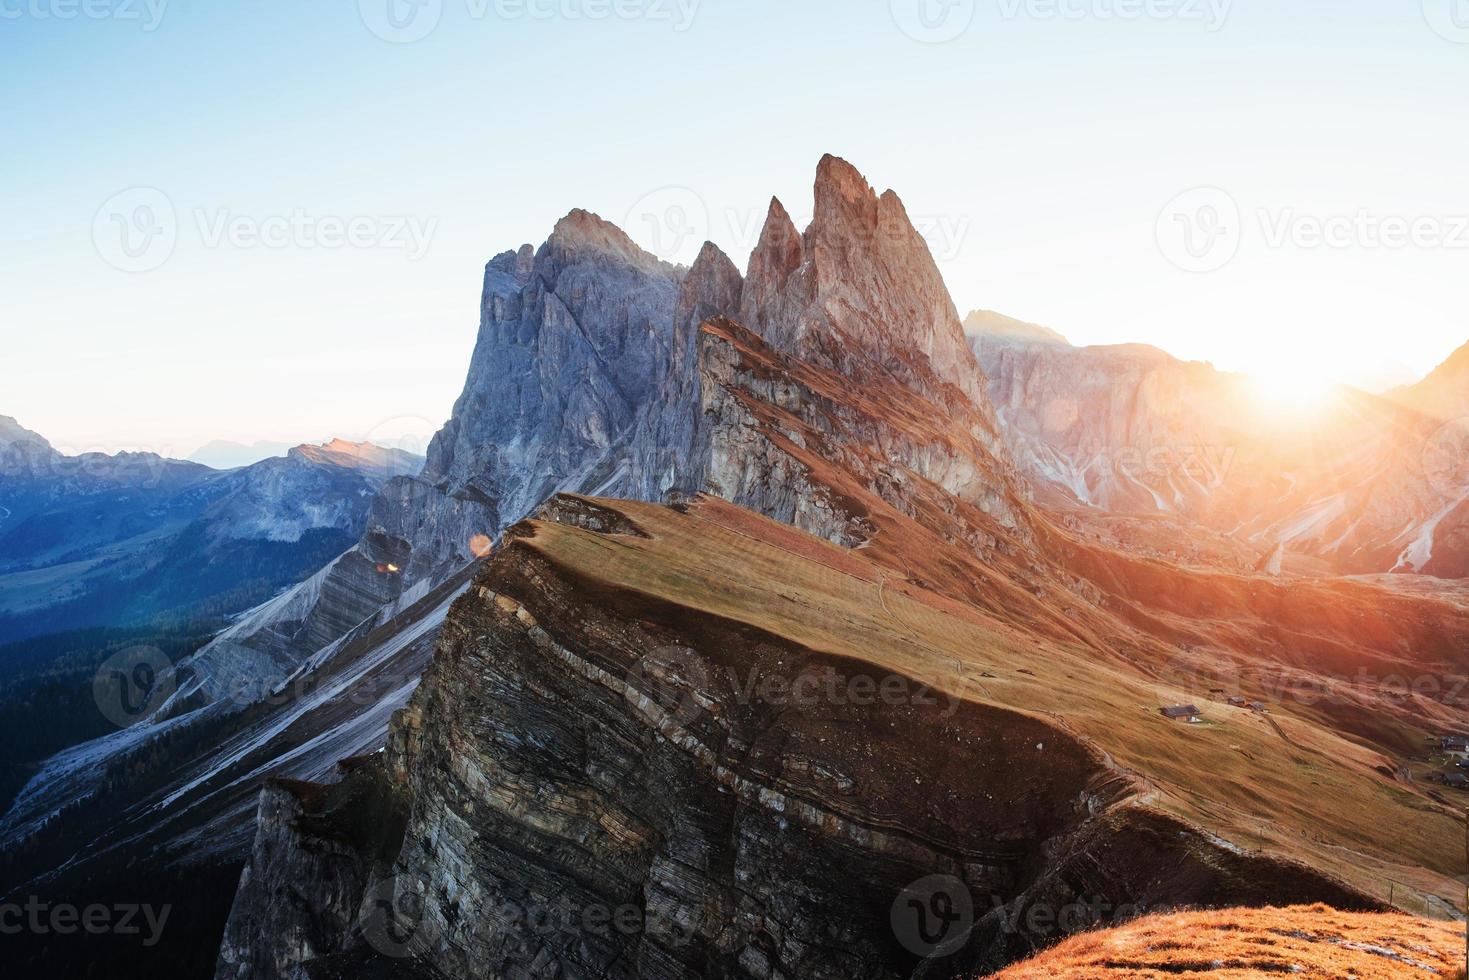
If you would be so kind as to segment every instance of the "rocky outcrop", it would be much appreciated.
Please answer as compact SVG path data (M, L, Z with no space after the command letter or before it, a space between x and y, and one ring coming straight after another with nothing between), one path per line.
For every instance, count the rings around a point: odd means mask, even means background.
M912 224L900 199L891 189L879 197L861 174L844 160L828 155L818 164L813 221L805 233L798 236L782 203L773 200L759 243L752 254L738 319L775 350L852 377L878 368L920 394L943 400L946 386L954 386L978 406L986 403L983 380L968 348L958 316L928 247Z
M487 276L481 331L462 395L447 426L435 437L421 480L454 497L471 499L483 505L488 524L465 531L493 536L558 490L594 490L627 479L631 432L646 404L658 396L671 369L681 272L638 249L621 230L584 211L574 211L558 224L547 242L528 262L527 250L495 259ZM457 554L470 558L467 534Z
M633 431L667 382L681 273L637 248L623 232L586 211L572 211L537 252L528 246L498 255L487 264L480 306L480 329L463 390L449 420L432 441L421 473L390 479L373 499L366 527L356 547L340 557L318 584L300 586L302 618L285 624L266 616L200 653L200 658L256 665L261 659L243 652L266 649L287 674L364 624L389 615L405 596L417 598L486 553L502 530L558 490L633 493L630 454L638 444ZM258 689L260 678L236 678L236 688Z
M940 510L958 501L974 505L999 527L1024 539L1030 530L1007 460L991 454L987 444L975 438L968 411L953 419L938 405L879 375L844 376L779 353L738 323L722 318L706 323L701 338L703 444L709 447L702 488L727 500L847 546L856 546L873 536L872 505L860 499L868 494L912 518L928 504Z
M343 779L331 785L275 780L261 791L255 842L235 900L236 909L221 945L217 978L304 977L298 965L342 952L359 923L359 906L371 885L391 865L402 839L408 803L385 773L381 755L342 762Z
M1235 460L1242 434L1235 416L1222 410L1236 395L1238 379L1219 374L1208 365L1183 363L1156 349L1140 345L1077 348L1035 330L1023 331L991 317L971 319L980 329L969 340L987 378L989 394L1017 464L1041 485L1052 484L1078 502L1121 513L1201 513Z

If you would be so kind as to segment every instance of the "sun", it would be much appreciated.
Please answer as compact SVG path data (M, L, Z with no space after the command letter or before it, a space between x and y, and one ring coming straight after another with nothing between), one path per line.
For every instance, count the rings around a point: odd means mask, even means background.
M1263 368L1251 371L1249 376L1252 395L1259 408L1272 413L1295 416L1312 415L1324 409L1338 386L1328 375L1294 365L1282 365L1278 367Z

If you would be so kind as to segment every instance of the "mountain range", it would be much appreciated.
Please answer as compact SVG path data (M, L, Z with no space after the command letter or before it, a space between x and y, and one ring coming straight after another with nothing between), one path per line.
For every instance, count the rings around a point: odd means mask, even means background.
M0 821L5 894L136 894L141 867L154 894L191 907L168 953L223 978L388 976L789 977L972 977L1013 964L1053 941L1033 912L1059 908L1294 905L1462 914L1462 813L1424 778L1426 736L1469 727L1469 707L1453 686L1469 636L1469 589L1451 579L1452 520L1429 524L1457 490L1455 443L1423 467L1426 395L1347 400L1352 418L1283 440L1241 422L1239 380L1147 348L1074 349L1053 331L984 313L963 322L897 194L876 192L852 165L828 155L816 169L812 224L800 231L776 199L743 274L712 242L688 270L658 261L597 215L572 210L541 244L502 252L485 267L477 342L463 392L416 474L384 468L356 540L293 587L240 617L163 679L140 722L49 758ZM950 936L902 921L903 913L966 898L968 926ZM244 504L216 526L268 535L298 524L246 520ZM112 960L119 976L157 966L134 948ZM34 439L14 439L5 460L45 455Z
M370 502L384 482L396 474L415 471L422 461L400 451L338 441L292 449L287 455L226 472L146 453L65 455L9 417L0 417L0 644L63 629L132 625L162 618L178 620L213 613L241 611L308 575L346 548L364 528Z

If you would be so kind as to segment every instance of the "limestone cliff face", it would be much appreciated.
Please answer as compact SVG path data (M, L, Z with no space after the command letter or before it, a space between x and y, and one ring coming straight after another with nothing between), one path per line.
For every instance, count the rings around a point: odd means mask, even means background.
M23 427L12 417L0 415L0 476L10 477L27 476L46 471L60 456L47 440L39 434Z
M673 319L673 345L670 368L656 398L645 404L629 449L631 476L625 483L627 498L657 501L670 495L697 493L704 489L708 455L707 428L701 425L703 390L700 363L700 326L707 320L739 308L745 281L729 258L712 243L706 243L683 281Z
M966 410L956 419L937 404L879 375L843 375L778 352L736 322L720 318L705 324L701 338L702 418L709 449L703 489L752 510L789 523L837 543L854 547L873 536L872 504L860 499L869 494L897 511L953 533L973 529L966 520L941 521L935 511L952 510L961 502L976 506L998 528L1026 541L1031 531L1007 457L991 454L987 442L976 438ZM976 552L987 550L976 539Z
M853 705L794 710L742 698L734 676L785 680L862 669L727 622L691 620L681 629L676 607L638 608L632 596L613 595L588 608L576 574L514 546L456 617L426 684L420 752L408 762L415 802L396 874L397 906L422 909L403 929L413 931L413 952L450 977L576 974L591 977L890 977L907 975L915 957L891 937L890 904L907 883L928 873L960 871L996 893L1015 894L1026 884L1026 851L1084 813L1089 767L1078 746L1061 747L1025 787L999 788L1006 744L1050 738L1040 725L1019 721L1013 730L976 711L868 710ZM966 789L946 785L928 750L937 743L964 745ZM563 508L560 519L583 521Z
M587 212L575 211L561 221L531 263L522 255L497 259L487 280L482 327L463 393L448 424L435 438L421 479L453 497L479 500L489 520L476 532L493 536L559 489L591 490L626 478L627 462L621 455L645 404L658 396L671 369L681 273L638 249L622 231ZM470 556L466 538L459 555Z

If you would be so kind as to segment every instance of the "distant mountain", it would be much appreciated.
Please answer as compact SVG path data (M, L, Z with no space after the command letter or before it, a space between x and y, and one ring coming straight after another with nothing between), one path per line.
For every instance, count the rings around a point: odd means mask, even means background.
M993 311L976 310L970 312L964 321L963 327L972 344L988 339L1051 343L1069 347L1069 341L1059 333L1049 328L1019 320Z
M240 611L303 577L351 545L364 526L371 499L387 478L416 470L422 461L400 451L340 442L293 449L288 455L224 473L198 464L141 453L62 455L41 437L7 418L0 420L0 643L45 633L101 625L132 625L159 617Z
M1104 514L1158 517L1174 522L1176 543L1160 554L1183 559L1204 536L1199 529L1229 537L1244 568L1271 557L1279 544L1317 573L1424 572L1449 579L1469 576L1469 425L1453 421L1469 413L1469 346L1418 385L1385 399L1339 386L1318 412L1298 418L1269 410L1249 378L1178 359L1144 344L1073 348L1032 332L1010 330L971 335L1012 454L1034 482L1038 499L1065 507L1080 506L1077 519ZM1134 544L1156 551L1156 522L1130 531ZM1127 544L1128 535L1111 526L1113 543Z
M1446 422L1469 417L1469 342L1455 351L1445 362L1416 384L1394 390L1390 395L1393 399Z
M197 449L186 458L191 461L217 469L232 469L249 465L273 457L285 456L293 447L290 443L267 441L259 441L249 444L226 440L214 440Z

